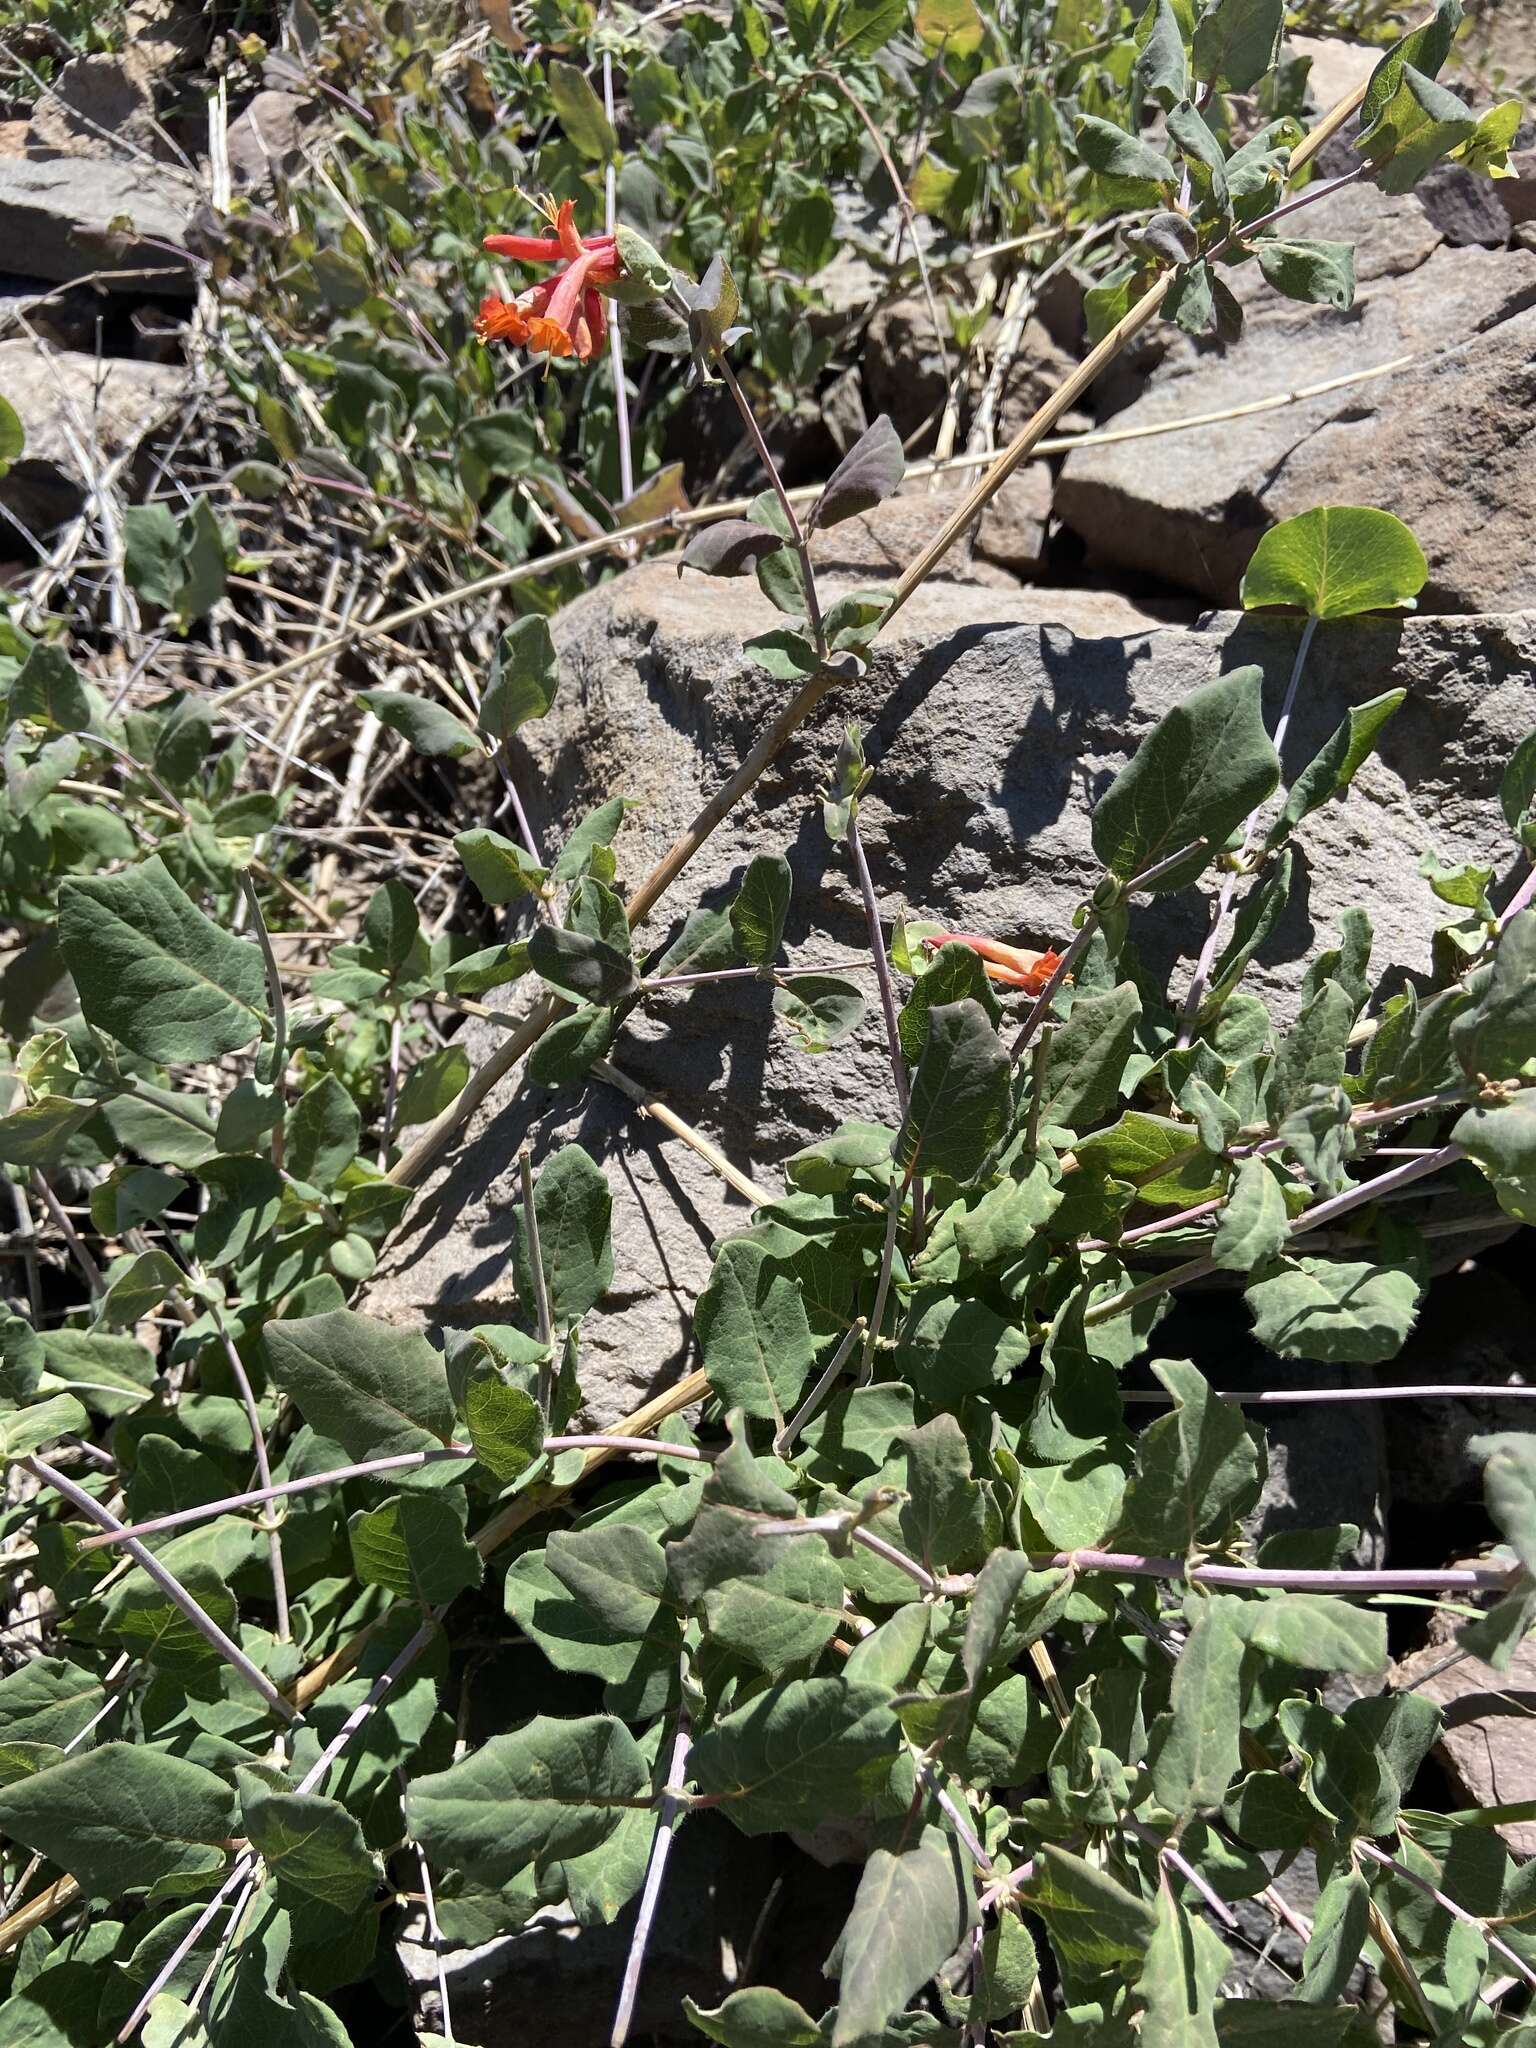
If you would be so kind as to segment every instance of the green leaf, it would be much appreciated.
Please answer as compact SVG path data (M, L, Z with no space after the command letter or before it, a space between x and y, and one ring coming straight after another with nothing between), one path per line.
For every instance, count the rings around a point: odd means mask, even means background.
M683 1998L683 2010L694 2027L724 2048L824 2048L825 2034L796 2002L766 1984L734 1991L713 2011L700 2009L689 1996Z
M1435 77L1449 55L1463 17L1462 0L1439 0L1432 17L1395 42L1378 63L1370 76L1360 111L1360 133L1368 131L1397 91L1405 67L1411 65L1424 75Z
M311 1793L293 1793L255 1769L236 1769L235 1781L240 1793L245 1834L266 1865L278 1903L304 1925L307 1937L339 1933L375 1892L379 1873L358 1821L338 1801Z
M353 1568L362 1584L377 1585L428 1610L479 1583L483 1568L479 1553L465 1538L460 1516L452 1502L440 1493L408 1493L394 1496L378 1508L353 1515L348 1527Z
M107 1697L103 1685L82 1668L57 1657L37 1656L0 1680L0 1740L7 1744L28 1743L58 1745L69 1743L87 1727Z
M743 960L752 965L769 966L778 956L792 893L792 877L788 862L780 855L758 855L752 860L729 910L729 922L735 945Z
M1361 1959L1369 1930L1369 1888L1360 1873L1347 1869L1335 1871L1323 1888L1314 1913L1311 1935L1306 1944L1303 1973L1297 1996L1310 2003L1329 2005L1342 1998Z
M266 981L260 952L208 919L178 885L158 855L116 874L63 880L59 896L59 939L87 1021L147 1058L165 1062L201 1061L245 1048L257 1037L267 1019Z
M541 924L527 941L531 967L547 984L574 1001L608 1008L635 991L638 984L633 961L607 942L583 932Z
M1188 63L1181 17L1169 0L1156 0L1156 7L1150 11L1150 28L1136 60L1136 71L1148 95L1157 100L1166 112L1188 97ZM1187 10L1182 18L1188 20Z
M1218 2048L1215 2014L1216 1992L1230 1962L1225 1944L1201 1916L1192 1917L1170 1887L1163 1885L1158 1894L1155 1928L1136 1987L1142 2011L1138 2048Z
M1467 1110L1453 1128L1452 1137L1490 1178L1502 1209L1523 1221L1536 1224L1536 1091L1524 1090L1494 1108L1478 1104Z
M1110 873L1125 879L1154 865L1197 839L1207 844L1152 885L1158 894L1185 886L1197 876L1233 830L1269 795L1279 777L1279 761L1264 725L1261 703L1262 670L1252 666L1238 668L1192 693L1163 717L1096 805L1092 822L1093 849Z
M56 645L40 642L33 645L11 685L7 707L10 720L34 723L54 734L84 733L91 727L93 714L89 692L66 653Z
M599 1302L612 1284L614 1271L611 1231L612 1196L602 1169L580 1145L564 1145L541 1168L535 1184L534 1204L552 1317L557 1328L571 1327ZM518 1290L523 1301L532 1300L532 1274L519 1211Z
M617 138L594 89L583 71L575 66L552 59L546 67L546 81L549 97L568 139L583 156L598 162L610 162L618 153Z
M609 848L631 804L631 799L615 795L584 815L570 834L555 863L553 874L556 881L573 881L584 874L596 871L596 850ZM610 862L609 880L613 871Z
M129 583L140 598L169 610L175 607L182 580L182 542L176 519L168 505L158 503L128 507L123 516L124 572Z
M971 1868L958 1843L940 1826L927 1825L917 1840L893 1852L876 1847L865 1865L841 1945L840 1995L831 2048L864 2048L870 2042L883 2040L886 2024L932 1978L978 1922Z
M457 759L482 752L476 733L436 702L403 692L372 690L357 692L357 701L378 718L381 724L403 737L415 752L424 756Z
M552 1532L545 1547L545 1565L552 1576L614 1639L653 1643L661 1651L675 1654L680 1638L678 1602L669 1589L666 1554L657 1538L635 1525L612 1523L579 1530Z
M74 1877L87 1897L112 1898L131 1891L194 1889L224 1866L235 1823L235 1794L221 1778L194 1764L135 1743L107 1742L0 1790L0 1828L12 1839L42 1854Z
M1333 1363L1381 1364L1397 1354L1412 1327L1421 1289L1418 1278L1405 1267L1366 1262L1307 1257L1279 1260L1250 1283L1245 1297L1254 1318L1255 1339L1279 1356Z
M1089 1131L1110 1113L1119 1096L1121 1077L1133 1049L1136 1026L1142 1014L1142 998L1135 984L1128 981L1106 991L1077 997L1066 1022L1058 1027L1046 1058L1041 1120L1046 1127L1054 1125L1076 1131Z
M217 1661L221 1654L162 1588L137 1572L109 1597L104 1614L104 1627L118 1641L162 1672L182 1678ZM226 1634L237 1639L237 1601L218 1572L210 1563L185 1566L179 1575L182 1586Z
M432 1121L455 1101L470 1078L472 1064L468 1052L462 1045L452 1044L440 1048L413 1064L400 1087L396 1103L397 1127L404 1128Z
M1213 1601L1201 1609L1175 1665L1170 1695L1171 1721L1152 1763L1152 1785L1158 1804L1177 1816L1221 1805L1241 1765L1242 1697L1240 1677L1244 1645Z
M285 1165L299 1179L330 1189L357 1156L361 1127L360 1113L350 1093L336 1076L328 1073L306 1090L289 1113L287 1123Z
M1291 1592L1256 1600L1221 1595L1213 1604L1235 1634L1252 1649L1302 1670L1340 1672L1371 1676L1381 1671L1387 1660L1386 1615L1359 1609L1334 1596Z
M749 1415L783 1424L816 1361L803 1295L789 1271L768 1258L762 1247L743 1239L723 1244L695 1311L695 1332L709 1384L727 1411L739 1408Z
M1345 791L1375 746L1378 734L1406 700L1406 690L1396 688L1349 709L1345 719L1313 760L1302 770L1290 788L1280 817L1270 831L1266 843L1268 851L1278 847L1302 820L1323 803Z
M1266 236L1251 244L1265 280L1285 297L1302 302L1330 305L1339 311L1347 311L1354 303L1356 284L1353 244L1323 241L1290 240Z
M276 1224L283 1196L283 1182L277 1170L268 1159L236 1154L209 1160L199 1168L199 1174L210 1194L209 1204L196 1223L193 1242L196 1255L208 1265L223 1265L242 1258L259 1256Z
M1262 1157L1249 1157L1239 1164L1228 1198L1218 1216L1212 1249L1215 1264L1233 1272L1252 1272L1277 1254L1289 1239L1289 1221L1283 1193L1273 1170Z
M727 1816L747 1835L815 1825L831 1814L856 1813L879 1793L901 1748L901 1729L891 1708L889 1689L827 1677L784 1681L716 1721L693 1747L692 1767L701 1790L715 1795Z
M858 57L871 57L904 28L907 18L907 0L848 0L837 17L836 49Z
M617 1031L615 1013L609 1008L587 1005L558 1020L546 1030L530 1054L526 1070L529 1079L537 1085L551 1088L573 1086L582 1080L594 1063L608 1053Z
M9 402L0 396L0 477L4 476L23 452L25 445L25 430L19 415Z
M525 723L543 717L552 705L558 686L558 661L546 619L537 614L518 619L500 634L478 719L481 735L494 747L502 746Z
M64 1434L80 1434L89 1430L89 1419L85 1409L71 1394L57 1394L46 1400L0 1415L0 1466L38 1450Z
M1528 1573L1536 1578L1536 1434L1506 1432L1470 1438L1467 1449L1473 1457L1482 1458L1485 1495L1492 1518Z
M1171 189L1177 180L1177 166L1160 150L1102 118L1086 114L1077 124L1075 139L1079 156L1091 170L1108 177L1128 180L1158 190Z
M955 939L942 944L934 954L925 957L920 946L910 971L914 976L914 985L898 1016L898 1036L904 1058L915 1067L927 1043L931 1011L940 1006L970 998L980 1004L995 1027L1003 1012L980 956L970 947Z
M78 1100L46 1093L34 1101L0 1118L0 1162L23 1167L48 1167L56 1163L69 1140L96 1114L98 1105L93 1099Z
M536 864L522 847L488 827L475 827L455 835L454 848L484 901L498 907L527 895L537 895L546 879L546 871Z
M1155 1910L1101 1870L1055 1844L1046 1841L1036 1856L1034 1875L1020 1893L1025 1903L1042 1917L1056 1949L1068 1967L1096 1974L1141 1963L1158 1924Z
M496 1735L446 1771L417 1778L406 1793L406 1819L409 1832L431 1856L491 1883L504 1883L531 1862L540 1865L596 1849L611 1836L627 1809L650 1804L651 1773L634 1739L620 1721L604 1715L567 1719L538 1715L514 1732Z
M743 641L743 651L749 660L777 680L801 683L819 674L822 664L813 643L803 635L786 628L776 628Z
M792 981L774 988L773 1010L797 1036L798 1050L815 1055L826 1051L856 1030L864 1018L866 1003L863 993L855 984L838 976L797 974Z
M1195 74L1212 88L1246 93L1275 67L1285 20L1285 0L1212 0L1196 21L1192 46L1192 61Z
M438 1448L450 1440L455 1419L443 1361L418 1331L403 1330L352 1310L339 1309L306 1318L268 1322L263 1333L274 1377L317 1433L334 1439L353 1460Z
M1264 1470L1261 1453L1239 1407L1216 1398L1200 1373L1186 1361L1161 1361L1151 1368L1174 1399L1174 1409L1145 1428L1137 1444L1136 1466L1126 1494L1124 1519L1117 1544L1122 1547L1183 1556L1204 1537L1217 1537L1257 1501Z
M970 1448L955 1416L941 1413L925 1424L905 1433L908 1497L901 1509L900 1520L903 1539L919 1560L935 1570L969 1558L985 1545L986 1511L980 1488L972 1476Z
M1129 1183L1142 1203L1184 1209L1220 1191L1221 1175L1215 1161L1205 1153L1192 1126L1137 1110L1125 1110L1115 1124L1079 1141L1076 1152L1080 1162L1096 1172Z
M1375 181L1381 190L1394 195L1409 192L1427 171L1473 138L1477 124L1474 115L1459 98L1411 65L1405 65L1395 90L1370 130L1361 132L1356 146L1374 167Z
M1011 1105L1011 1069L1008 1056L981 1005L971 998L932 1009L926 1043L912 1085L909 1107L892 1152L909 1177L944 1174L962 1184L973 1178L1006 1131Z
M781 1678L791 1667L810 1665L836 1633L843 1619L846 1590L838 1563L821 1544L811 1541L776 1542L767 1548L765 1567L748 1574L733 1575L704 1594L704 1613L711 1639L723 1648L759 1667L771 1678Z
M463 1406L466 1426L477 1461L505 1485L519 1478L541 1453L544 1430L538 1404L532 1395L490 1372L472 1377L466 1387Z
M1299 607L1318 620L1344 619L1367 611L1410 606L1427 578L1428 565L1408 526L1392 514L1368 507L1319 507L1278 524L1263 536L1243 577L1241 595L1246 609L1279 604Z
M1450 1041L1463 1070L1470 1078L1507 1079L1518 1075L1536 1056L1536 911L1522 910L1506 925L1497 943L1491 975L1473 1003L1450 1026Z

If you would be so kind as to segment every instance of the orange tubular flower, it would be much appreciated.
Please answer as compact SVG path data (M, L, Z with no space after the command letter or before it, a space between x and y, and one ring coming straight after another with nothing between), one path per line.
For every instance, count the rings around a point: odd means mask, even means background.
M1038 952L1025 948L1011 947L985 937L954 931L943 931L924 939L924 945L932 952L948 942L966 945L982 958L988 978L1038 997L1061 963L1062 956L1053 950Z
M620 267L614 237L607 234L584 238L575 231L573 202L563 201L553 219L554 236L490 235L483 242L489 252L523 262L564 264L554 275L508 301L490 295L482 301L474 329L482 341L504 340L557 356L588 360L601 345L607 324L602 297L596 286L618 278Z

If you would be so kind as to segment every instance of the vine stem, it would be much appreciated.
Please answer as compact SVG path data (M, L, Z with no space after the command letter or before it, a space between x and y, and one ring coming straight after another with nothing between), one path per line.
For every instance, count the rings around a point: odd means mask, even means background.
M625 378L619 307L615 303L608 312L620 476L621 501L633 496L634 482L628 400ZM608 234L614 234L616 223L616 172L611 156L605 168L605 224ZM611 53L605 50L602 59L603 110L611 130L615 127Z
M423 1907L429 1941L431 1945L437 1982L443 2039L452 2046L455 2042L441 1930L437 1915L435 1897L428 1857L418 1841L414 1845L422 1889ZM397 1767L395 1774L403 1806L409 1786L405 1768Z
M544 1266L535 1198L530 1147L525 1144L518 1155L526 1252L533 1279L540 1340L545 1349L545 1357L539 1366L537 1388L538 1406L546 1424L549 1418L553 1387L553 1352L554 1336L547 1277Z
M859 1385L867 1384L872 1374L874 1354L880 1334L886 1302L892 1278L896 1241L903 1198L910 1180L899 1182L893 1177L887 1204L886 1228L875 1298L866 1332L858 1375Z
M397 1454L295 1479L273 1483L215 1501L183 1509L131 1526L119 1526L80 1542L82 1552L113 1547L129 1540L213 1519L220 1515L336 1484L447 1461L472 1459L475 1455L473 1445L450 1445L436 1450ZM636 1435L578 1434L546 1436L541 1449L552 1456L571 1449L597 1450L609 1455L637 1452L695 1462L709 1462L709 1454L695 1446L664 1443Z
M16 1461L35 1478L53 1489L97 1526L114 1532L131 1558L138 1565L212 1647L237 1671L280 1719L290 1724L302 1718L294 1707L163 1564L126 1531L111 1511L36 1454Z
M826 655L826 641L807 536L752 408L731 365L722 354L716 363L749 434L789 528L792 543L800 560L807 605L807 615L818 654Z
M1239 869L1232 868L1223 879L1183 1005L1177 1043L1180 1049L1187 1047L1193 1034L1199 1009L1215 959L1217 944L1240 879ZM1318 622L1317 615L1308 615L1300 636L1272 741L1276 756L1283 758L1284 744L1303 672ZM1262 805L1253 810L1246 822L1241 852L1245 855L1251 845Z
M796 1412L774 1440L774 1455L782 1459L788 1456L803 1429L819 1410L823 1401L839 1375L853 1349L863 1336L867 1327L866 1320L860 1316L850 1327L838 1345L831 1359Z
M256 940L262 955L273 1021L272 1060L272 1077L280 1111L271 1135L271 1154L274 1167L281 1171L284 1163L285 1128L282 1113L284 1075L287 1062L287 1015L281 972L261 908L257 890L250 874L242 870L240 880Z
M1497 1935L1485 1921L1472 1914L1431 1882L1362 1836L1354 1844L1355 1850L1419 1890L1454 1918L1477 1931L1494 1951L1511 1964L1522 1980L1529 1985L1536 1986L1536 1971Z
M1290 1569L1208 1563L1191 1565L1188 1558L1082 1548L1028 1556L1031 1571L1062 1570L1074 1573L1105 1573L1115 1577L1143 1577L1236 1588L1270 1589L1364 1595L1405 1591L1508 1591L1519 1570L1518 1564L1422 1569ZM758 1522L755 1534L762 1539L818 1534L856 1541L918 1583L932 1597L962 1596L972 1591L976 1577L969 1573L938 1576L872 1530L850 1520L847 1513Z
M909 1084L900 1040L896 1002L877 899L859 828L856 802L851 805L846 840L864 908L873 965L877 980L897 1100L901 1115L905 1119L909 1101Z
M249 1375L217 1306L210 1304L221 1345L236 1383L253 1438L254 1456L261 1487L270 1494L273 1485L268 1448ZM273 1584L277 1639L285 1644L291 1640L290 1615L280 1528L268 1518L267 1526L269 1561Z
M610 2037L610 2048L626 2048L650 1938L678 1818L686 1811L685 1770L691 1747L691 1729L686 1704L680 1704L669 1765L636 1921L626 1961L614 2022Z

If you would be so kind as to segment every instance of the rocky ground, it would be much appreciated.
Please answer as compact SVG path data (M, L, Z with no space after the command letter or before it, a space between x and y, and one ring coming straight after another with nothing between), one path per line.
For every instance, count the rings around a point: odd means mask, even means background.
M796 884L787 942L809 959L860 944L862 924L846 872L830 856L815 800L846 715L864 720L877 777L863 817L881 905L1042 946L1061 938L1090 873L1088 806L1160 713L1216 670L1255 660L1277 698L1294 652L1295 625L1232 615L1244 563L1268 524L1321 502L1375 503L1410 521L1432 568L1418 615L1319 635L1295 738L1309 752L1352 703L1402 684L1409 699L1349 805L1313 821L1305 872L1261 985L1282 1009L1341 909L1364 902L1376 928L1373 974L1423 972L1438 910L1416 868L1427 848L1452 863L1498 844L1498 774L1536 714L1536 583L1528 484L1536 458L1536 147L1522 149L1519 180L1492 185L1449 171L1404 200L1351 188L1327 202L1309 231L1357 242L1360 294L1347 315L1265 298L1243 272L1248 332L1227 354L1167 330L1103 388L1077 427L1139 428L1224 412L1221 423L1083 448L1024 469L883 643L871 673L812 726L689 870L686 902L718 903L754 852L787 848ZM0 392L23 418L26 453L0 480L0 578L20 589L63 574L109 478L150 479L211 395L195 333L205 317L210 180L260 195L275 163L300 162L315 107L270 87L233 112L212 162L182 82L204 53L202 9L135 0L124 56L75 58L0 129ZM509 1298L513 1161L526 1137L539 1156L576 1137L606 1168L614 1196L615 1282L583 1373L593 1422L608 1423L684 1368L711 1243L745 1218L744 1202L609 1088L557 1095L509 1086L490 1098L461 1153L418 1202L368 1299L375 1313L436 1325L493 1319ZM546 841L616 789L639 801L620 841L620 883L640 876L755 735L777 687L741 661L740 638L773 622L765 602L653 562L597 587L559 619L563 693L524 753L535 829ZM774 1188L788 1153L850 1115L890 1116L886 1057L871 1034L809 1061L772 1030L765 991L746 983L728 997L703 991L626 1033L623 1067L721 1146L743 1174ZM1340 1518L1360 1525L1362 1557L1440 1555L1474 1489L1462 1445L1490 1417L1446 1402L1431 1410L1278 1415L1265 1526ZM1529 1273L1496 1251L1472 1273L1446 1275L1397 1374L1508 1384L1531 1372ZM1536 1669L1502 1689L1431 1637L1406 1666L1452 1713L1442 1763L1466 1804L1513 1798L1531 1785L1528 1716ZM840 399L853 425L887 407L904 430L922 421L943 386L926 305L916 298L889 304L872 322L861 376ZM829 535L821 565L832 586L876 583L906 564L956 501L942 478ZM548 1928L464 1957L462 1994L492 2012L557 1989L583 2040L572 1944ZM1025 326L999 390L1002 439L1082 350L1080 296L1066 279ZM669 1928L685 1976L690 1947L752 1941L730 1903L740 1842L696 1834L698 1918ZM1198 941L1184 901L1148 929L1154 965L1188 957ZM1319 97L1331 102L1371 53L1310 45ZM670 1957L657 1952L648 1995L671 2008ZM1254 401L1327 384L1294 404L1242 413ZM774 1938L786 1942L816 1896L806 1889ZM464 1040L478 1060L495 1034L471 1021Z

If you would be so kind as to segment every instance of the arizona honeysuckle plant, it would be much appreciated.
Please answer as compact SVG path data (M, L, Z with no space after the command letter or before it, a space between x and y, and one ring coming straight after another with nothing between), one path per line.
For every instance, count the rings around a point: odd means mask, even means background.
M551 378L598 376L607 325L683 365L679 387L728 395L767 475L746 516L702 524L678 556L680 575L752 576L785 622L745 643L777 707L709 807L626 902L617 892L622 791L582 818L550 860L527 827L507 742L555 701L559 662L543 617L519 617L457 707L382 688L361 703L428 760L485 764L518 836L473 824L453 841L465 882L508 921L493 943L424 923L411 890L388 880L316 974L286 969L272 941L314 909L291 863L283 794L199 697L128 711L53 638L0 628L7 716L0 891L31 942L5 983L10 1089L0 1140L20 1236L46 1216L73 1262L64 1276L26 1249L0 1334L6 1556L27 1653L0 1681L0 1779L7 2042L345 2043L348 1989L374 1976L410 1914L437 1955L560 1915L629 1929L611 2039L630 2039L653 1932L672 1909L672 1845L706 1810L748 1836L839 1828L863 1859L817 2011L766 1981L674 2018L727 2048L1051 2040L1066 2044L1527 2043L1536 1892L1492 1825L1531 1808L1445 1813L1412 1803L1440 1711L1414 1690L1381 1689L1391 1599L1449 1608L1464 1648L1504 1670L1536 1618L1536 1436L1479 1440L1496 1546L1446 1569L1359 1569L1347 1524L1251 1540L1267 1440L1213 1362L1167 1355L1158 1328L1180 1290L1206 1280L1241 1292L1262 1350L1328 1370L1389 1362L1414 1324L1446 1194L1480 1227L1536 1222L1536 731L1503 772L1507 844L1425 881L1448 910L1429 987L1373 977L1369 907L1339 918L1283 1026L1243 981L1281 917L1311 815L1349 792L1404 692L1362 701L1311 761L1289 742L1315 639L1412 604L1428 571L1409 529L1372 507L1322 507L1272 529L1249 564L1242 600L1294 621L1295 658L1272 726L1257 667L1221 672L1170 710L1092 807L1093 874L1072 928L1044 953L951 927L941 902L885 927L860 839L860 804L881 766L847 724L820 816L865 905L868 950L837 972L785 958L789 862L755 857L725 909L694 908L650 951L633 936L796 729L865 668L881 628L1099 367L1157 314L1235 334L1225 269L1251 260L1282 293L1347 304L1352 252L1295 237L1316 144L1285 114L1236 132L1273 79L1279 8L1217 0L1194 22L1163 0L1145 17L1133 72L1164 140L1084 114L1075 147L1134 225L1092 300L1100 340L891 591L818 588L813 537L891 496L905 473L899 436L878 419L808 504L785 489L735 367L753 305L719 248L693 267L624 220L586 234L564 196L541 234L502 222L486 247L539 278L481 296L483 343L555 357ZM799 1149L716 1257L694 1318L698 1368L608 1433L582 1429L582 1356L613 1276L608 1181L579 1144L518 1161L517 1320L430 1336L371 1318L362 1290L417 1188L520 1058L532 1085L579 1088L616 1073L628 1017L725 975L763 983L763 1018L809 1058L860 1030L885 1043L895 1106ZM1385 54L1365 92L1357 177L1398 192L1446 156L1497 173L1515 125L1504 108L1477 117L1434 81L1459 17L1451 1ZM200 513L137 528L170 614L194 617L235 543ZM1239 1905L1282 1920L1303 1944L1300 1976L1277 2004L1231 1994ZM1205 943L1171 988L1142 967L1137 922L1180 891L1205 904ZM475 1680L467 1633L522 1642L532 1676L507 1695ZM481 1068L427 1022L467 1010L505 1031ZM1296 1858L1315 1863L1319 1896L1306 1919L1274 1886ZM1488 890L1513 850L1525 878L1496 906ZM456 2039L446 1972L434 2035Z

